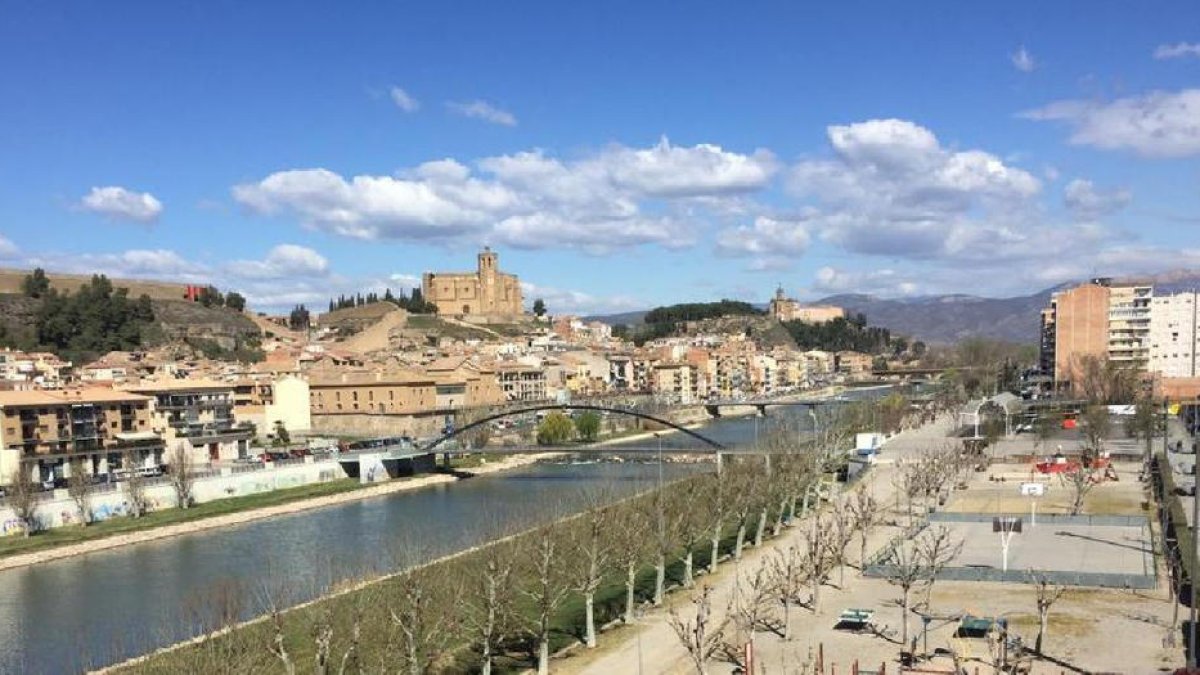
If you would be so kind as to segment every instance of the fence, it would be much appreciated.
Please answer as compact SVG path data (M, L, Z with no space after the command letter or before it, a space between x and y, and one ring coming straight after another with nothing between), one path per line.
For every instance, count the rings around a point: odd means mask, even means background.
M1144 574L1129 574L1098 572L1082 572L1051 570L1039 570L1038 574L1055 584L1077 586L1147 590L1157 588L1157 572L1152 553L1146 558ZM863 574L869 577L886 578L896 575L897 566L891 563L896 547L916 536L931 523L942 522L990 522L997 517L1021 517L1025 514L997 514L933 512L922 522L891 539L887 544L868 559ZM938 574L938 580L1019 583L1035 583L1027 570L1003 570L992 567L945 567ZM1149 520L1144 516L1108 515L1078 515L1049 514L1039 515L1038 521L1047 524L1143 527L1147 532L1151 531Z

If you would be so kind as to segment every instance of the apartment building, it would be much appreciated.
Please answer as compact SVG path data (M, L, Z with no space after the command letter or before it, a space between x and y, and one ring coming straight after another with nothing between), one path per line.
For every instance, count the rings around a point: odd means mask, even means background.
M1082 360L1087 357L1104 358L1108 356L1109 344L1109 333L1108 326L1110 289L1106 281L1102 279L1054 294L1051 301L1052 323L1054 330L1054 379L1057 387L1067 386L1077 380Z
M107 473L122 466L122 453L131 452L135 463L146 467L162 464L163 443L151 427L152 398L134 393L100 388L0 392L0 482L10 483L18 470L26 470L35 481L62 479L69 476L71 460L83 459L84 471L91 475Z
M254 430L248 426L239 426L234 414L234 384L189 378L188 379L147 380L127 385L126 390L152 398L152 430L161 437L167 448L172 450L182 444L193 464L231 460L247 456Z
M1153 287L1149 285L1114 285L1110 287L1108 303L1108 345L1107 352L1109 361L1121 367L1139 370L1145 369L1149 361L1149 339L1151 316L1151 303L1153 295Z
M688 362L661 362L654 365L652 371L652 390L655 395L673 403L686 404L696 403L699 399L699 392L697 388L697 378L694 377L693 368Z
M1200 337L1197 333L1199 296L1196 291L1153 297L1151 305L1148 339L1148 370L1167 378L1191 378L1200 377L1197 360L1200 349Z
M548 394L546 370L540 366L536 366L519 363L502 363L497 365L496 370L497 377L505 400L510 401L546 401Z

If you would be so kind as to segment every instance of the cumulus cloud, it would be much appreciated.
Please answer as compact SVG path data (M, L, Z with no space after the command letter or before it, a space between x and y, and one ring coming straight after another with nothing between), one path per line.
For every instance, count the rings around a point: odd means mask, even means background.
M747 267L753 271L778 271L788 269L808 250L811 240L808 221L803 218L787 219L757 216L751 225L742 225L720 231L717 236L716 252L721 255L753 258Z
M853 293L876 294L887 296L909 296L916 295L920 289L919 284L907 276L891 269L884 269L865 271L849 271L826 266L817 270L813 285L813 290L824 293Z
M600 253L620 247L653 244L674 248L693 245L704 217L680 217L682 204L694 209L701 198L726 199L766 187L777 169L774 157L763 149L750 154L733 153L714 145L673 146L665 139L653 147L641 149L615 145L568 162L536 150L483 158L470 167L453 159L430 161L392 176L361 175L348 178L322 168L277 171L258 182L233 187L234 199L252 211L266 215L293 215L310 227L361 239L399 239L437 243L488 242L527 248L577 248Z
M256 279L279 279L300 276L323 277L329 273L329 265L326 259L313 249L293 244L280 244L271 249L263 260L243 260L231 262L228 268L235 276Z
M389 90L389 96L395 106L404 112L409 113L417 111L420 107L420 102L402 88L397 86L392 86Z
M497 107L485 101L478 100L466 102L447 102L446 106L451 112L464 117L481 120L493 124L504 126L513 127L517 125L517 119L512 113Z
M828 127L828 135L835 158L804 160L793 167L788 180L791 193L814 204L809 219L810 231L818 233L823 240L857 253L913 258L968 258L994 254L985 247L1021 239L1021 213L1042 190L1039 180L1026 171L1008 165L996 156L980 150L953 151L942 146L932 131L906 120L884 119Z
M1132 193L1128 189L1118 188L1106 190L1097 188L1091 181L1083 179L1074 179L1064 188L1064 204L1078 220L1095 220L1119 211L1128 205L1132 199Z
M1010 55L1010 61L1015 69L1022 72L1029 73L1036 69L1037 63L1031 53L1030 53L1023 44L1017 51Z
M1192 57L1200 57L1200 43L1190 43L1180 42L1173 45L1164 44L1157 47L1154 52L1154 58L1160 60L1174 59Z
M155 222L164 209L162 203L149 192L135 192L119 186L92 187L90 192L81 199L79 207L83 210L99 214L115 220L125 220L146 223Z
M1084 100L1061 100L1037 109L1022 112L1020 116L1030 120L1063 122L1072 127L1070 143L1110 150L1129 150L1146 157L1157 158L1176 158L1200 154L1200 89L1186 89L1176 92L1157 91L1138 96L1122 98L1107 102Z

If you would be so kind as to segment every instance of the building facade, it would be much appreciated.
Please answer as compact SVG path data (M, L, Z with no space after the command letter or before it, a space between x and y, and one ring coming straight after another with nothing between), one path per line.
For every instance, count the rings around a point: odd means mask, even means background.
M523 313L523 299L518 276L499 272L497 254L487 248L477 256L477 270L473 273L454 272L450 273L425 272L422 279L422 292L425 300L436 305L440 315L453 315L494 317L506 317L517 316Z
M1114 285L1110 287L1108 313L1108 357L1110 362L1121 367L1142 370L1146 368L1149 361L1149 338L1151 318L1151 302L1153 295L1153 287L1149 285Z
M249 445L254 432L252 428L239 426L234 415L234 384L200 380L178 379L174 380L150 380L127 386L130 391L152 398L152 430L161 437L168 450L166 457L169 461L173 450L182 445L193 465L219 461L228 461L248 456Z
M1199 376L1197 358L1200 347L1200 338L1197 334L1198 320L1198 295L1196 291L1173 294L1152 299L1148 337L1148 369L1167 378L1191 378Z
M1110 289L1103 283L1094 282L1054 294L1051 303L1055 333L1054 342L1054 379L1057 386L1069 385L1078 379L1082 360L1088 357L1103 358L1108 357L1109 337L1108 323Z
M11 483L17 471L26 471L34 481L61 480L70 475L70 465L73 460L82 460L84 472L90 475L104 474L121 467L125 455L131 455L134 463L152 467L161 463L163 444L151 428L151 398L106 388L0 392L0 483Z
M808 323L822 323L839 318L844 318L845 312L843 308L830 305L803 305L797 301L785 297L783 288L779 287L768 306L769 315L782 322L799 320Z

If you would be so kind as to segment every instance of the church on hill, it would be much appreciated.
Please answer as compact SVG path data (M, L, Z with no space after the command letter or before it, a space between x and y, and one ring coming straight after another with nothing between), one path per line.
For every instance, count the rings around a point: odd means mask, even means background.
M425 272L422 278L422 293L426 301L436 304L439 315L486 317L491 318L520 316L523 312L523 298L518 276L501 272L498 266L498 255L486 247L477 255L477 268L475 272Z

